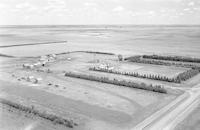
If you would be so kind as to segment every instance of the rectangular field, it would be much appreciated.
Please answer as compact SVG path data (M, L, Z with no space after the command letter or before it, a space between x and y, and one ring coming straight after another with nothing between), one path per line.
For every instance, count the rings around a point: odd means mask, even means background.
M145 64L135 63L131 63L129 64L125 64L127 65L122 64L120 68L122 70L130 72L136 72L142 74L151 74L165 76L171 78L175 77L179 74L190 69L181 67L165 66L157 65ZM132 65L134 69L135 66L139 66L141 67L137 68L132 71Z

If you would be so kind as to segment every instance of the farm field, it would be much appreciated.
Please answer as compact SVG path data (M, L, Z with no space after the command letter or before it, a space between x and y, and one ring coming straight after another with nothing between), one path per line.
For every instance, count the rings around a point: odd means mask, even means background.
M56 27L0 27L0 113L0 129L10 130L15 128L19 129L46 130L60 130L64 129L81 130L131 130L135 128L141 129L146 128L160 128L160 123L164 128L166 120L168 126L171 122L171 118L178 114L176 111L182 106L189 106L197 96L199 91L198 87L200 75L198 67L190 67L170 65L160 65L144 63L131 62L123 59L130 56L149 55L156 53L159 55L172 55L194 57L199 58L199 48L198 43L199 37L195 34L187 35L188 29L199 31L199 26L194 29L187 27L175 27L176 29L169 27L139 27L135 26L127 27L112 26L107 28L94 26L90 27L85 26L81 27ZM198 120L194 113L199 113L197 109L192 114L176 127L176 129L189 128L200 128L197 124ZM156 60L171 63L176 63L191 64L199 67L200 63L173 61ZM172 79L177 77L182 74L184 80L180 82L167 81L167 78ZM109 72L90 70L91 67L103 68ZM111 73L110 70L118 71L121 73ZM191 122L185 128L185 122ZM52 42L52 44L42 44L46 42ZM127 75L135 73L136 76ZM60 41L65 41L67 42L54 43ZM155 29L160 33L154 33ZM181 34L185 32L185 37ZM118 57L122 55L122 60ZM187 49L189 45L191 48Z
M52 53L74 51L89 51L87 50L96 51L100 51L111 52L117 54L129 55L146 54L150 54L154 53L159 54L166 54L197 57L200 57L199 50L200 50L199 43L199 31L200 26L139 26L135 25L125 26L100 26L96 25L92 26L67 26L12 26L0 27L0 45L9 45L20 44L33 43L55 41L59 41L66 40L68 44L55 46L53 45L45 45L37 46L33 47L35 51L26 47L19 47L14 49L10 48L0 48L0 52L3 53L18 56L29 56L42 55L49 54L49 51L45 47L50 49ZM19 52L23 49L23 53ZM51 48L54 47L54 49Z
M72 71L82 73L98 74L89 71L88 67L94 63L95 64L94 54L90 53L80 52L76 52L67 54L58 55L56 61L52 62L48 64L44 67L40 67L35 70L24 69L22 66L23 63L35 63L39 58L22 58L10 60L2 60L5 66L2 66L3 69L1 73L1 91L9 95L13 95L17 97L21 97L25 100L32 100L34 104L39 104L44 106L49 107L53 110L57 110L61 109L61 111L65 112L75 113L75 115L84 119L85 120L78 120L79 123L85 125L80 125L80 128L92 127L95 120L101 129L101 121L105 126L109 125L109 128L118 129L128 129L132 127L142 120L161 108L176 98L181 92L174 93L164 94L142 90L138 89L126 88L119 86L80 79L65 77L63 71ZM111 55L109 56L101 54L95 54L95 58L100 59L101 62L117 62L116 56ZM27 77L29 76L38 77L43 80L37 84L30 82L26 81L23 77ZM61 99L65 102L65 106L59 104ZM129 77L124 77L125 80L126 78L135 81ZM51 72L47 73L48 68ZM124 78L119 76L115 78ZM48 95L54 95L53 98ZM47 104L52 104L52 107L51 107ZM97 75L101 76L102 72ZM142 82L141 80L136 82ZM102 114L104 113L110 113L108 114ZM73 114L69 115L73 117ZM15 64L8 64L13 63Z

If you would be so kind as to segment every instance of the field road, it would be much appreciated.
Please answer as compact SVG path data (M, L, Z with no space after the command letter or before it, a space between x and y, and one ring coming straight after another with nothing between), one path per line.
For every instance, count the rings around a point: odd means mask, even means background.
M185 93L180 96L172 102L165 107L155 113L137 125L131 130L171 130L175 128L177 124L181 122L190 112L196 108L199 102L200 92L200 84L197 85L190 89L187 89Z
M6 48L11 47L24 46L36 45L49 44L60 44L67 43L67 41L53 41L51 42L44 42L36 43L22 44L8 45L0 46L0 48Z

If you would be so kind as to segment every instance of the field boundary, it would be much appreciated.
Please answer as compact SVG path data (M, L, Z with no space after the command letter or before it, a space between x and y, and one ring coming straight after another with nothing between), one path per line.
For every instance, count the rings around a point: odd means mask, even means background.
M25 46L37 45L50 44L60 44L68 42L66 41L55 41L53 42L46 42L34 43L22 44L8 45L0 46L0 48L5 48L12 47Z

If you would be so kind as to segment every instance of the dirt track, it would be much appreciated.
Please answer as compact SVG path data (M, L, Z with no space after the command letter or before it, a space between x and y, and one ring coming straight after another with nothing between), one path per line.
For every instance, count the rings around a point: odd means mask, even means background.
M160 129L165 130L171 130L175 128L177 124L181 122L182 120L186 118L188 114L192 112L197 106L199 103L200 92L199 91L199 85L197 85L192 88L188 90L181 96L162 109L157 112L142 122L137 125L137 126L132 129L135 130L141 130L145 129L150 130Z

